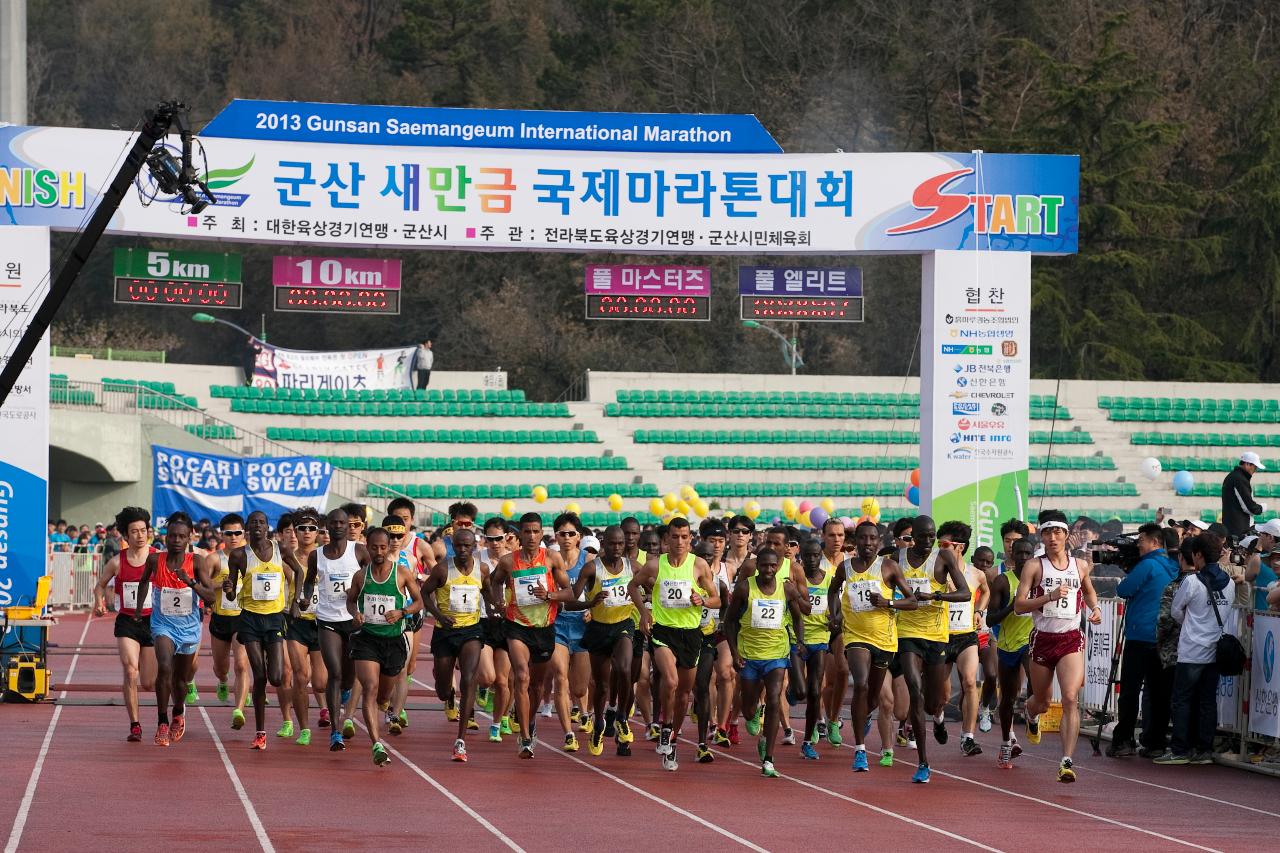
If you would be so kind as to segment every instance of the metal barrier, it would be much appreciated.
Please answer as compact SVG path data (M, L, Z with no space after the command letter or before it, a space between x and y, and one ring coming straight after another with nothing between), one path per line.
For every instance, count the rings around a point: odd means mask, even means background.
M64 608L91 608L94 600L93 591L103 562L101 551L96 549L89 553L51 552L48 556L48 573L52 580L49 602L49 607Z

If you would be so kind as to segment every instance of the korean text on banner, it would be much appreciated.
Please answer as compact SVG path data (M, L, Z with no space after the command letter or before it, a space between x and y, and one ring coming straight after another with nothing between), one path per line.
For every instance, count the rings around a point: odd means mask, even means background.
M1280 675L1277 671L1276 648L1280 638L1280 616L1255 613L1253 620L1252 662L1250 675L1249 718L1249 728L1252 733L1273 737L1280 737Z
M323 507L327 501L332 469L330 464L314 457L304 456L295 457L239 458L185 451L153 445L153 483L152 506L156 526L163 527L173 512L184 511L195 521L206 518L214 522L227 513L247 514L254 511L263 511L273 525L281 514L304 505Z
M252 384L257 387L349 390L410 388L412 365L416 348L412 346L377 350L323 352L291 350L258 342Z
M1118 635L1120 602L1116 599L1106 598L1099 601L1102 620L1097 626L1086 622L1085 681L1080 697L1081 706L1090 710L1101 709L1111 688L1110 682L1111 660L1115 652Z
M0 607L33 601L38 578L46 573L46 529L48 496L49 430L49 335L45 333L0 411L0 494ZM0 316L9 327L1 353L6 355L30 322L49 275L49 229L40 227L0 227Z

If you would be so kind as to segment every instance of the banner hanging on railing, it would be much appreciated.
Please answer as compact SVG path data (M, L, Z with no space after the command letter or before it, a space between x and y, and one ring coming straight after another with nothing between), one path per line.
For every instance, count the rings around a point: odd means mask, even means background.
M1280 677L1276 665L1276 649L1280 636L1280 616L1255 613L1253 620L1252 662L1250 674L1249 718L1249 730L1255 734L1280 738Z
M204 517L215 523L226 513L238 513L245 516L254 511L264 511L273 526L281 514L306 505L323 509L327 501L333 468L328 462L311 456L242 458L192 452L153 445L153 489L152 504L155 526L163 527L174 512L183 511L197 521Z
M291 350L258 341L253 344L256 351L252 386L268 388L288 388L348 390L410 388L415 350L414 346L373 350L323 352Z
M1116 599L1103 598L1099 600L1102 621L1097 625L1086 623L1085 682L1080 697L1081 706L1088 710L1101 710L1107 697L1107 691L1111 689L1110 676L1111 661L1116 649L1120 622L1119 614L1120 602Z

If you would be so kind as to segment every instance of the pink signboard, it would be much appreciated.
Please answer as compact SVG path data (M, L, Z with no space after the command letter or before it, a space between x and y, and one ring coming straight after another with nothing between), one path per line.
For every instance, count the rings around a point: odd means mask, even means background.
M585 294L639 295L710 296L710 268L697 266L625 264L621 265L587 265L585 275Z
M355 257L287 256L274 256L272 283L277 287L302 287L357 288L365 290L401 290L401 264L400 260Z

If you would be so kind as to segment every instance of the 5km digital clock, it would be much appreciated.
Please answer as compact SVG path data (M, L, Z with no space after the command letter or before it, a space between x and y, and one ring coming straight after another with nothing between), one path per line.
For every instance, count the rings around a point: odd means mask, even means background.
M188 307L237 309L242 308L242 284L229 282L209 282L120 277L115 277L114 302L118 304L177 306Z

